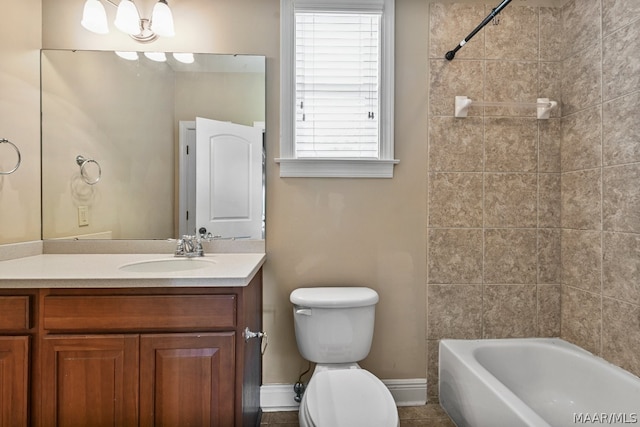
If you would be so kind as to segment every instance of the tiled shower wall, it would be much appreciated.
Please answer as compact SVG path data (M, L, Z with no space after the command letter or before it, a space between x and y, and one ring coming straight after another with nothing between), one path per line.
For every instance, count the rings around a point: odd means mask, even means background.
M563 139L561 152L562 260L563 279L561 336L606 359L640 376L640 0L572 0L563 7L564 36L568 42L562 72L563 107L562 112Z
M454 118L454 96L463 95L475 100L535 103L539 96L561 101L561 9L513 6L494 23L490 23L459 51L450 63L443 55L471 31L491 11L492 5L435 3L430 6L430 71L428 173L428 278L427 303L428 401L437 401L437 347L440 338L463 338L467 339L548 336L560 336L561 264L561 171L560 167L561 119L560 108L553 110L550 120L536 120L536 108L471 107L467 118Z
M571 0L561 8L511 6L498 16L499 22L485 26L449 63L442 57L489 13L492 6L432 3L430 10L429 145L427 341L428 355L428 400L437 401L437 345L440 338L475 338L561 336L640 376L640 2L636 0ZM536 120L532 110L473 108L466 119L452 117L455 95L464 95L477 100L530 102L541 96L562 101L550 120Z

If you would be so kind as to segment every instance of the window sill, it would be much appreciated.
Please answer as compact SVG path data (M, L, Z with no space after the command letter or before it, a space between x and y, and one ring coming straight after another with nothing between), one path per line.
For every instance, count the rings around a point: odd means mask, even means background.
M275 161L280 164L280 177L315 177L338 178L393 178L393 167L400 161L396 159L383 160L375 159L341 159L319 158L291 159L293 158L276 158Z

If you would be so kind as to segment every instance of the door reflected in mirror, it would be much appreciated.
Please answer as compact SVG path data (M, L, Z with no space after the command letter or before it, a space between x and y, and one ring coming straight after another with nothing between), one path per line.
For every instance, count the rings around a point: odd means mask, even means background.
M201 227L217 238L264 239L264 175L265 61L264 56L238 55L195 54L193 64L182 64L168 54L166 62L157 63L139 54L137 60L129 61L109 51L42 50L42 207L43 239L76 238L139 239L158 239L175 238L182 234L196 234ZM199 132L201 119L206 123L218 123L222 129ZM76 160L79 156L85 159L84 166ZM224 125L237 132L232 134Z

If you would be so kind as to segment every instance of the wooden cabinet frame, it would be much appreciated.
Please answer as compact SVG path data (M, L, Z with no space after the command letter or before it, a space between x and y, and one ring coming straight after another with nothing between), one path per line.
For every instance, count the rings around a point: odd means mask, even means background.
M0 364L11 364L12 377L8 379L0 374L0 388L4 396L9 389L12 397L10 404L0 401L0 425L46 427L50 426L77 425L88 419L105 421L90 425L137 426L168 425L174 424L247 427L259 425L261 412L259 399L262 371L260 339L245 340L242 333L246 327L253 331L262 331L262 269L246 287L206 287L206 282L193 287L81 288L0 289L0 306L9 314L0 321Z

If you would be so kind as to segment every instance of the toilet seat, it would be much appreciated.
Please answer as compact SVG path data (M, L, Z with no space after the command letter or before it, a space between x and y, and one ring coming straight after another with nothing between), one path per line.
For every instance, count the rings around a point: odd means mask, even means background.
M379 379L369 372L363 369L340 369L318 372L313 376L304 395L303 403L305 407L301 409L307 422L311 421L313 427L395 427L399 426L397 408L394 400L388 389Z

